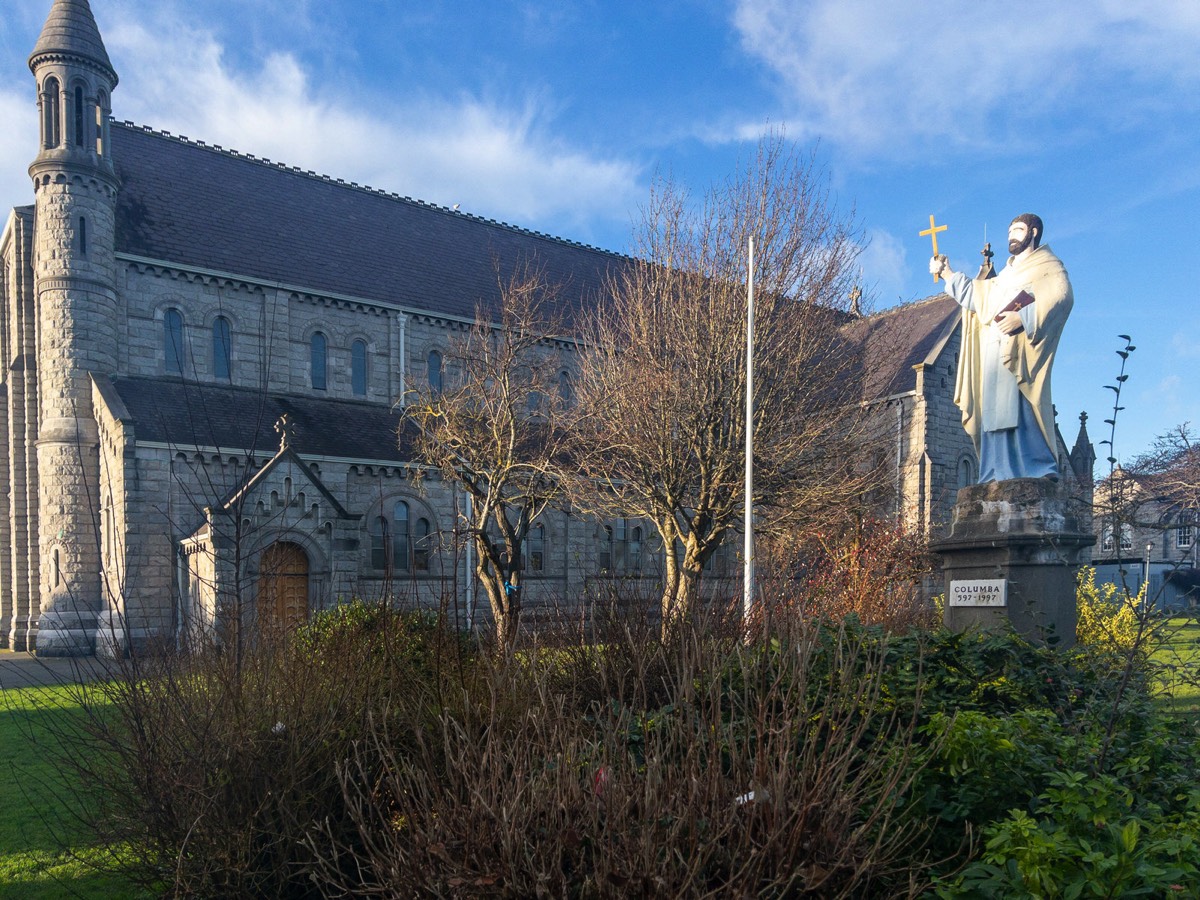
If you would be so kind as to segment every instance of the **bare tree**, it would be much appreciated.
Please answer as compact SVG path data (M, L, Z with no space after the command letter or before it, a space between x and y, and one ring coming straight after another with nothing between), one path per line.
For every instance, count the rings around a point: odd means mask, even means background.
M598 307L585 326L578 395L590 418L575 430L584 486L597 482L605 486L596 508L648 518L657 529L665 551L662 608L665 628L689 612L698 595L705 563L739 526L743 489L747 240L755 237L756 329L755 504L767 530L792 528L805 521L843 513L863 494L875 472L859 464L872 427L861 401L859 356L838 330L847 318L853 263L861 249L855 224L834 210L824 172L776 135L762 141L754 159L738 174L692 203L685 190L666 180L656 185L635 235L635 259L612 281L610 302Z
M562 459L566 398L560 388L561 363L554 338L561 333L553 313L559 295L532 266L524 266L500 286L500 306L495 312L480 306L474 324L451 348L447 359L449 373L444 386L424 384L408 396L404 418L417 426L416 451L422 461L439 469L445 479L459 485L471 499L466 530L477 552L475 572L488 596L500 646L510 648L517 633L522 607L522 552L534 520L562 494L562 480L558 466Z
M1200 509L1200 444L1195 433L1189 423L1185 423L1156 438L1150 450L1136 459L1130 466L1131 470L1143 478L1151 478L1156 495L1162 497L1175 511Z

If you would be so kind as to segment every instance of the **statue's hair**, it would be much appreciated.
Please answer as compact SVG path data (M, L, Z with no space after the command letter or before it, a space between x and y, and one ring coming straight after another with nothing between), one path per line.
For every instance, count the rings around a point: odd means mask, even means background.
M1036 233L1033 238L1032 243L1032 247L1036 249L1039 246L1044 235L1044 226L1040 217L1035 214L1029 213L1023 213L1013 218L1012 223L1020 222L1026 225L1030 229L1036 229Z

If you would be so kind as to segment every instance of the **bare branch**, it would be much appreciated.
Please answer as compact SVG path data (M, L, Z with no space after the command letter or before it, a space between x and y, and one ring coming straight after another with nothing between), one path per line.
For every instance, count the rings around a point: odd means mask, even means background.
M697 593L705 563L737 526L743 494L747 238L754 236L756 248L756 408L754 421L757 508L772 527L793 527L807 516L845 512L871 485L874 472L857 464L871 436L871 419L861 405L859 353L842 335L853 263L861 247L855 225L834 210L823 173L776 135L764 141L746 169L693 204L685 191L668 181L657 184L644 212L634 247L640 256L611 281L611 302L597 309L586 324L578 394L590 417L575 428L582 489L601 482L609 489L589 499L594 506L653 521L666 552L663 608L665 621L686 614Z

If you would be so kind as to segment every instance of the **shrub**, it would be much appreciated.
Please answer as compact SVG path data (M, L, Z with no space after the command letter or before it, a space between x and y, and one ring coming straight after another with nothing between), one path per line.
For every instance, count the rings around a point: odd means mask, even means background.
M429 672L438 666L441 630L424 618L358 604L317 620L297 635L261 635L240 659L216 646L200 647L187 656L169 651L117 662L111 679L88 688L90 709L108 708L109 714L92 716L85 733L75 735L71 758L82 779L93 828L107 841L129 846L125 872L138 882L179 896L300 897L320 895L309 874L313 860L305 839L317 827L346 837L345 854L333 864L353 866L353 828L345 809L337 771L350 746L370 733L370 722L393 709L393 698L429 681ZM434 717L437 710L404 708L408 715Z
M1096 586L1094 567L1083 566L1077 574L1077 641L1082 645L1119 653L1137 650L1143 634L1141 619L1144 611L1145 584L1136 596L1131 597L1111 583Z
M336 862L351 848L325 833L312 846L334 848L319 874L329 895L567 897L682 896L894 896L908 893L907 867L921 868L920 826L902 808L921 752L908 717L879 710L885 648L859 631L806 631L751 648L682 629L671 643L604 649L590 654L591 684L626 685L630 666L659 680L658 689L595 700L562 688L560 667L540 668L546 655L489 658L488 695L479 694L417 737L414 751L386 726L376 727L339 771L356 826L359 870L348 874Z
M1056 772L1049 775L1050 786L1038 796L1033 814L1017 808L985 830L986 848L982 859L969 865L959 876L940 885L938 896L1084 898L1196 896L1200 870L1200 789L1189 790L1184 809L1171 813L1139 803L1137 796L1114 775L1091 776L1078 772Z
M846 531L810 533L792 542L780 542L768 548L763 565L764 594L775 597L784 614L797 614L838 622L851 615L864 624L883 626L894 632L934 625L936 611L923 594L922 583L933 569L925 537L885 522L866 520Z
M320 615L290 638L260 641L239 661L217 650L126 661L112 683L89 687L113 714L95 717L74 753L101 836L128 846L138 880L181 896L792 896L901 896L919 893L938 874L943 892L969 884L1005 897L1050 882L1020 881L1052 857L1065 870L1085 868L1097 804L1117 802L1125 812L1106 814L1104 829L1137 821L1138 843L1112 865L1124 872L1131 853L1140 878L1189 864L1195 822L1192 783L1200 755L1186 735L1156 717L1148 690L1152 672L1143 657L1086 646L1067 652L1030 645L1015 635L911 630L900 636L850 618L839 624L780 616L770 634L748 644L717 607L661 641L658 629L617 609L504 654L484 652L437 618L369 604L352 604ZM1068 797L1061 772L1085 776Z

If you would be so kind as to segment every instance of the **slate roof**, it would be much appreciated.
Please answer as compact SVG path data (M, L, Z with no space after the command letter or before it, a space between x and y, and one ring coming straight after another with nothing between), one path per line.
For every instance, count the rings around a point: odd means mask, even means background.
M120 181L115 238L118 252L371 300L471 319L479 302L494 304L498 296L497 263L504 281L517 265L533 265L564 290L565 313L600 296L606 273L627 263L627 257L334 179L125 123L112 123L113 158Z
M914 390L916 386L916 373L913 367L924 362L949 330L957 324L960 309L956 302L945 293L887 310L842 326L842 334L852 344L863 351L863 400L872 400Z
M133 421L135 440L162 443L180 447L199 446L274 454L281 442L274 425L285 412L293 426L292 446L303 456L323 456L403 462L415 459L410 436L402 442L397 434L402 417L390 407L365 402L265 393L260 390L183 381L177 378L152 377L117 377L111 382Z
M103 43L91 9L87 0L55 0L29 60L31 69L38 58L48 55L70 55L89 60L105 69L112 79L113 86L117 83L117 77Z

